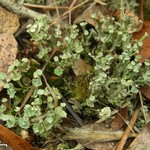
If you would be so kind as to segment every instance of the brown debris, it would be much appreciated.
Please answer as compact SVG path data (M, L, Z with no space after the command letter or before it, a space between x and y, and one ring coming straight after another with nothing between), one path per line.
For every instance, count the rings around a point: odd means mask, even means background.
M17 47L18 45L13 35L7 33L3 33L1 34L0 35L0 61L1 59L0 64L0 72L8 73L7 72L8 68L16 58L18 48ZM0 90L2 90L3 84L1 80L0 83Z

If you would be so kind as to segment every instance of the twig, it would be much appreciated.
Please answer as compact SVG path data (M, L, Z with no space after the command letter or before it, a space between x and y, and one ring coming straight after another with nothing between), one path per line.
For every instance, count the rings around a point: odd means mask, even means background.
M123 135L122 138L118 144L116 150L122 150L130 133L132 128L133 128L134 125L137 119L138 115L140 111L140 106L139 104L133 115L128 126Z
M70 11L72 11L78 8L79 7L80 7L89 1L90 0L85 0L85 1L79 4L71 9L67 11L59 17L55 19L51 25L50 26L54 25L55 24L59 21L63 19L64 16L70 13Z
M106 3L102 2L99 0L94 0L94 2L96 2L102 5L108 5Z
M69 10L72 9L73 6L76 2L76 0L73 0L72 4L70 5ZM69 16L69 24L71 24L71 19L72 11L70 11Z
M32 123L43 119L46 117L47 117L47 113L44 114L39 117L31 119L31 121Z
M51 9L49 10L57 9L55 8L57 7L53 6L39 5L32 4L24 3L22 5L26 6L27 7L35 8L46 9ZM58 9L69 9L69 7L61 6L57 6Z
M30 87L30 89L23 101L20 107L20 112L21 110L25 105L31 96L35 88L33 85Z
M33 84L30 88L30 89L22 103L20 107L20 110L23 108L31 96L35 89L34 85ZM42 71L44 71L48 63L46 62L42 69Z
M60 16L57 4L55 0L53 0L57 14L58 18Z
M56 95L53 91L53 90L48 83L44 75L42 73L42 76L48 89L54 100L54 104L56 108L58 105L58 100Z
M33 19L37 17L38 16L43 15L43 14L36 12L27 8L20 4L15 2L12 0L0 0L0 5L1 5L6 8L10 10L15 13L24 17L32 18Z
M74 20L74 23L78 23L82 21L82 17L83 19L85 15L86 16L93 8L97 3L96 2L92 2L88 8L78 17Z
M145 121L147 122L146 116L144 111L143 108L144 108L142 95L140 91L139 92L140 102L141 104L143 116Z

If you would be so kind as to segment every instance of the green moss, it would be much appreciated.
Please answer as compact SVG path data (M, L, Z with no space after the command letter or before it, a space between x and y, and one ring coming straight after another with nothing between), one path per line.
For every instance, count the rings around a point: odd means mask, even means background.
M71 83L72 82L68 83L71 85L69 85L70 91L73 97L77 100L82 103L86 101L85 100L89 97L90 92L89 94L89 88L88 90L89 85L87 84L89 84L87 80L88 79L86 79L82 77L78 77Z

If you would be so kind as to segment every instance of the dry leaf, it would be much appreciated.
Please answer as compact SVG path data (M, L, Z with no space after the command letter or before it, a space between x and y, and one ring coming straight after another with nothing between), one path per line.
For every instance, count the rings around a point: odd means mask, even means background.
M144 24L142 30L140 32L134 33L133 37L138 40L143 36L145 32L147 32L149 36L149 37L148 37L143 41L143 45L142 48L139 53L142 57L140 61L143 62L146 60L144 59L150 59L150 43L149 45L150 41L150 21L149 20L145 20L147 21L144 21ZM150 88L149 86L145 86L141 88L141 91L144 96L150 99Z
M0 64L0 72L8 73L7 72L8 68L12 63L15 59L17 54L17 47L18 45L13 35L7 33L4 33L0 34L0 61L1 59ZM1 91L3 86L3 82L1 80L0 82L0 91Z
M139 53L142 57L141 60L141 62L144 62L145 59L150 59L150 43L149 45L150 41L150 21L148 20L143 22L145 23L144 24L142 30L140 32L134 33L133 37L135 37L133 38L139 40L145 33L146 31L148 33L149 37L148 37L143 41L143 45L142 48Z
M0 33L7 33L14 34L18 29L20 25L19 20L19 16L10 12L6 10L2 7L0 5Z
M128 114L128 107L124 107L126 108L123 108L116 114L114 119L111 124L111 127L116 130L122 129L120 128L124 125L126 118L127 120Z
M144 86L140 88L142 89L140 89L142 93L146 98L150 99L150 87L147 85Z
M140 134L136 137L134 141L133 141L128 149L129 150L149 150L150 149L149 145L150 147L150 123L146 125L146 126Z
M84 74L88 71L90 71L92 67L88 64L85 63L82 59L78 59L75 63L73 70L76 76L80 76Z

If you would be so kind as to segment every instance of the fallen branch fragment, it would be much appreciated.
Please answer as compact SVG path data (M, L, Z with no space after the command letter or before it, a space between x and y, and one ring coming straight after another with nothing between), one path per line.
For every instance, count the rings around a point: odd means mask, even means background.
M23 3L24 6L32 8L38 8L47 9L51 10L52 8L52 10L57 8L54 6L38 5L33 4ZM69 7L62 6L58 6L58 9L69 9Z
M15 2L12 0L7 1L5 0L0 0L0 5L10 10L15 13L24 17L32 18L33 19L40 15L44 15L43 14L36 12L25 7L20 4Z
M138 115L140 111L140 104L135 111L131 119L129 124L122 137L120 141L117 146L116 150L122 150L126 142L126 140L127 140L130 133L137 119Z
M35 149L31 144L24 140L20 137L15 134L15 133L11 131L7 128L1 125L0 126L0 140L1 140L7 144L14 150L35 150Z

